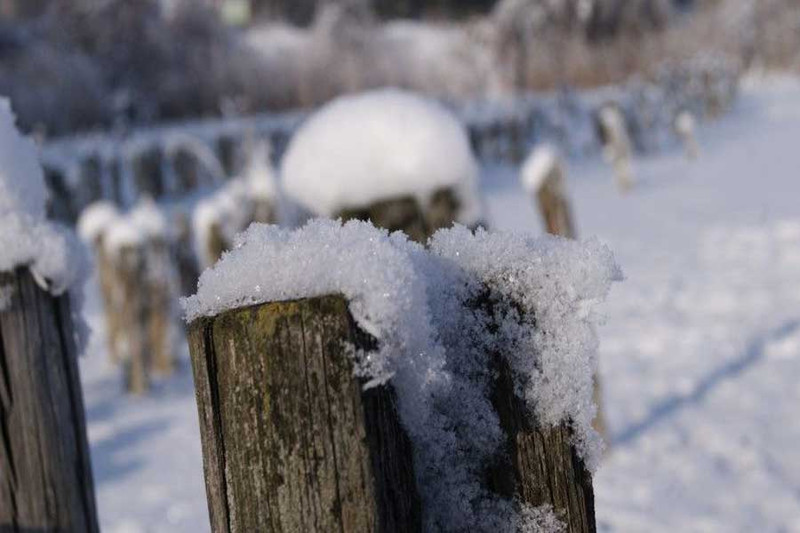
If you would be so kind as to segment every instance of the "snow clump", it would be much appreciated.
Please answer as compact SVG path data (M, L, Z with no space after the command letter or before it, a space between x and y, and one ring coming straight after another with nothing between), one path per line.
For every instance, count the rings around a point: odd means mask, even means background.
M345 209L366 207L378 201L414 196L425 206L433 194L444 189L453 189L460 204L459 222L470 225L480 220L481 210L477 190L478 168L464 127L452 113L436 102L411 93L395 89L383 89L360 94L340 97L323 107L302 125L294 137L282 162L281 175L283 189L289 198L317 216L335 217Z
M43 172L38 160L37 148L31 139L22 136L15 126L15 117L7 99L0 99L0 271L9 272L26 265L42 288L58 296L80 281L86 262L85 252L73 234L62 227L47 221L45 208L47 197ZM8 304L10 296L4 298Z

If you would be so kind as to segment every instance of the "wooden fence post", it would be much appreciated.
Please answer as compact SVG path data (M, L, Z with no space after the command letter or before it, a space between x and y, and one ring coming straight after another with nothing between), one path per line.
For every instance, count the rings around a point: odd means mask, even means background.
M206 485L213 533L240 531L281 532L421 532L421 504L416 490L411 442L400 424L390 384L363 390L361 381L355 378L347 345L369 349L372 341L357 329L343 296L326 296L309 299L272 303L225 312L213 318L201 318L191 323L189 337L203 445Z
M176 326L177 314L173 312L176 295L172 286L174 272L167 240L160 236L149 236L145 244L145 285L139 289L146 291L145 305L146 309L145 323L147 332L147 349L150 353L149 358L151 372L157 376L170 376L174 371L176 362L175 357L176 348L173 327Z
M98 532L92 475L85 426L85 417L68 296L55 297L42 290L25 268L11 273L0 273L0 290L11 294L0 313L0 530L4 533L27 533Z
M361 380L354 378L348 346L369 351L375 343L358 329L349 313L346 300L338 295L250 306L192 322L189 337L201 429L208 500L213 532L252 531L277 532L291 531L420 532L423 512L415 483L413 447L399 420L391 383L364 391ZM498 371L491 398L506 436L505 446L494 463L486 465L486 487L501 496L535 506L551 505L570 533L596 532L592 478L574 449L568 422L553 428L538 425L515 392L515 381L503 354L489 354Z
M603 145L604 155L613 168L617 186L621 192L628 192L634 185L635 181L632 166L632 149L627 122L621 110L614 104L607 104L600 109L596 117L600 139Z
M395 199L379 201L367 207L346 209L339 214L344 221L352 219L371 221L376 226L391 231L403 231L411 239L417 242L425 243L429 236L424 214L416 198L412 196L408 196Z
M563 168L559 161L553 168L539 189L536 195L540 213L548 233L572 239L576 237L571 211L565 192L565 182Z
M392 231L403 231L410 239L423 244L439 229L450 226L457 220L461 205L453 189L440 189L433 193L426 205L422 206L417 198L410 196L387 200L379 201L365 208L353 208L342 211L338 217L346 221L354 219L372 222L375 226Z
M141 243L130 242L111 252L115 273L114 302L112 312L118 314L114 321L118 330L113 341L114 358L122 363L123 367L125 388L130 393L140 395L148 391L150 386L149 363L147 320L147 292L145 251Z

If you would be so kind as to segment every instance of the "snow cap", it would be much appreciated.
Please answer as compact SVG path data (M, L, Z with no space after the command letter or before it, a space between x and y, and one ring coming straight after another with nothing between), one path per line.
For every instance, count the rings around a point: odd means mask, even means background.
M522 165L520 176L523 187L530 193L534 193L538 192L551 172L559 165L562 164L561 156L557 147L553 144L545 143L536 146Z
M75 243L77 239L66 229L48 222L45 218L47 193L42 169L38 160L37 148L32 140L22 136L15 126L15 117L7 99L0 99L0 271L9 272L20 266L28 266L37 282L45 289L54 294L60 294L79 280L82 267L86 260L83 248Z
M89 244L93 244L110 226L116 218L120 216L119 210L112 202L106 201L97 201L86 207L81 213L77 225L78 233L83 241Z
M437 102L412 93L395 89L384 89L338 98L323 107L302 125L294 137L283 160L281 174L283 189L290 198L317 216L335 217L344 209L369 206L377 201L412 195L418 197L424 205L436 190L453 188L461 203L459 222L473 224L481 217L477 190L478 168L464 127L452 114Z

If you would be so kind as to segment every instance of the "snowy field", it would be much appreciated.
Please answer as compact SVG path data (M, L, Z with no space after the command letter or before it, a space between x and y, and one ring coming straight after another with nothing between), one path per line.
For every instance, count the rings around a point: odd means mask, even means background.
M601 531L640 532L800 532L800 374L800 143L800 81L776 80L748 83L734 113L700 130L701 158L690 164L679 150L640 160L635 164L639 185L625 197L616 192L610 170L598 160L574 162L569 166L569 186L580 236L596 235L614 248L627 280L615 286L605 310L608 322L600 329L600 353L606 412L612 439L609 453L595 478L596 508ZM95 329L86 358L81 361L102 530L108 532L200 532L208 530L198 426L187 353L176 377L157 384L148 398L134 399L122 396L119 371L108 363L96 289L88 287L88 320ZM519 185L514 168L486 168L482 176L490 222L494 228L541 231L537 213Z

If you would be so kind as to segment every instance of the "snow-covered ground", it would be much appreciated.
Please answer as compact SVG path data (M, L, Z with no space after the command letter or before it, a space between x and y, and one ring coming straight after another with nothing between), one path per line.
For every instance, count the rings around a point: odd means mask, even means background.
M598 158L569 164L568 179L577 225L582 236L597 235L614 249L628 279L616 285L605 309L609 320L600 330L605 409L613 440L607 458L595 477L596 509L602 531L637 532L800 532L800 298L800 82L783 79L748 83L735 112L717 123L700 128L701 159L690 164L679 150L635 162L639 185L623 197L615 189L611 172ZM199 532L208 530L197 419L187 354L177 377L157 384L151 396L136 400L120 395L120 374L106 360L97 296L89 287L88 318L97 331L82 362L93 461L103 530L109 532ZM488 167L483 174L489 218L495 228L540 230L540 222L513 169Z

